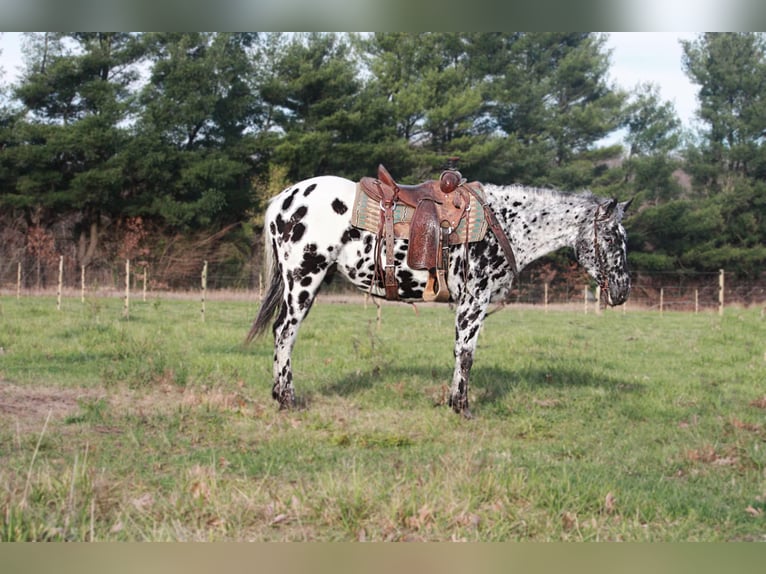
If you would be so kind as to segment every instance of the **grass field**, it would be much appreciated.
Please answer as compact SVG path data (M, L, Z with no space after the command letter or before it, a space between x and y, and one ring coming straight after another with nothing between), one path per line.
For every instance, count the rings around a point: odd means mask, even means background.
M463 420L444 405L452 369L453 312L447 307L384 306L382 326L377 330L373 305L318 303L301 330L293 361L297 393L308 407L294 412L279 412L270 397L272 348L270 336L247 348L241 345L258 305L251 302L208 302L206 322L200 321L199 302L162 299L134 303L125 321L119 299L65 299L61 312L52 298L0 298L0 540L160 540L439 540L570 540L687 541L766 540L766 322L758 310L728 310L725 316L609 310L600 316L580 312L506 308L488 318L481 336L469 391L475 420Z

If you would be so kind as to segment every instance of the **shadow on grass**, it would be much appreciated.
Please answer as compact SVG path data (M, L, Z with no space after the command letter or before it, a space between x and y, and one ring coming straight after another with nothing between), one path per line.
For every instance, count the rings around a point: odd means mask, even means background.
M556 366L518 369L476 366L472 369L470 383L473 405L479 407L483 404L491 405L500 401L512 391L522 389L533 390L547 388L563 389L581 387L601 388L616 393L633 393L642 391L645 385L600 373L595 370L566 366ZM393 381L405 379L423 381L424 388L429 385L450 385L453 369L444 367L437 368L414 365L405 366L391 365L345 375L336 382L328 384L317 390L320 395L331 395L350 396Z

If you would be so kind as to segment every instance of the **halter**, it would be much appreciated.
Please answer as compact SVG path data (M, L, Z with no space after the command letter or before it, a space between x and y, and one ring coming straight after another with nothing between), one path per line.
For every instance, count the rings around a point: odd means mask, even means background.
M598 240L598 222L607 220L607 216L599 217L599 213L602 208L602 204L599 204L595 211L593 228L594 232L594 253L596 260L597 273L598 272L600 276L598 284L602 293L606 293L608 297L608 289L609 285L607 268L606 263L603 258Z

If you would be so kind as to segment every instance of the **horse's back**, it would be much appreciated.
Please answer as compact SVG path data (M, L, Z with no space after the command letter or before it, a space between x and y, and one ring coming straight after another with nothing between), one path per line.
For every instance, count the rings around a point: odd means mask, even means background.
M348 217L353 205L356 188L356 183L345 178L329 175L313 177L293 184L286 188L271 199L267 208L266 216L267 222L276 220L279 215L284 219L286 215L313 219L329 217L334 220L339 214Z
M331 201L336 197L341 200L349 198L352 202L356 188L356 183L348 179L332 175L322 175L300 181L285 188L278 194L271 198L269 210L281 209L286 211L296 204L303 204L307 205Z

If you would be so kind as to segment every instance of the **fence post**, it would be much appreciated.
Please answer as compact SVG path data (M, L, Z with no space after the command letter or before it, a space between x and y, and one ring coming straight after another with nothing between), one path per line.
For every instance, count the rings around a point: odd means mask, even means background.
M660 288L660 299L659 308L660 316L664 315L663 314L664 304L664 288Z
M588 289L587 284L584 288L583 296L584 298L584 313L587 314L588 310Z
M206 296L207 280L208 262L204 261L203 269L201 276L201 318L202 322L205 322L205 306Z
M144 302L146 301L147 283L147 268L145 264L143 271L143 276L142 297L142 301Z
M85 303L85 265L81 265L81 303Z
M129 318L129 309L130 287L130 260L126 258L125 271L125 285L124 308L123 315L126 319Z
M595 314L600 316L601 312L601 307L600 303L601 297L601 289L600 285L596 285L595 296Z
M64 257L60 255L59 264L58 284L57 289L57 310L61 311L61 305L63 282L63 263Z
M546 314L548 311L548 284L547 281L544 285L544 308Z
M22 265L20 261L19 260L17 267L17 281L16 296L17 300L20 299L21 282L22 272Z
M698 289L695 289L694 294L694 298L695 304L694 302L695 310L695 314L698 314L699 308Z
M720 268L719 273L719 315L723 317L724 311L724 270Z

